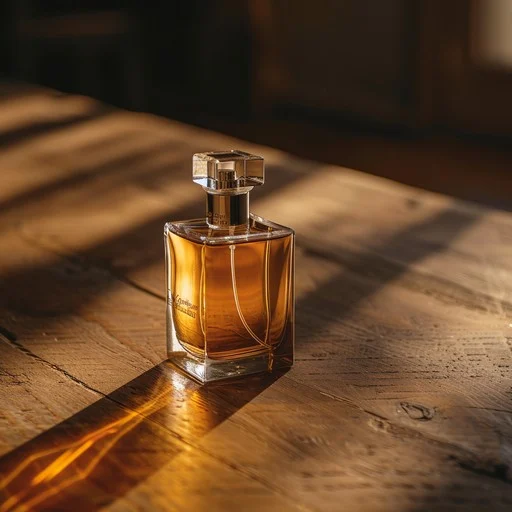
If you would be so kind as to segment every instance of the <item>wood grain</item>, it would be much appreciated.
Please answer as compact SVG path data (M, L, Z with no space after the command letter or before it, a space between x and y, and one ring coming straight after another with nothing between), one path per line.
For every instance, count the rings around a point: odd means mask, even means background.
M0 510L52 509L173 510L509 510L512 502L511 303L512 276L510 215L344 169L296 159L284 153L155 117L107 109L88 100L33 90L16 94L16 103L0 102L0 109L10 109L1 127L8 143L0 147L0 332L2 397L0 403ZM190 182L190 155L197 151L232 147L262 154L268 161L268 184L253 196L253 211L297 229L297 363L290 373L199 387L165 363L165 342L162 230L164 221L203 215L202 192ZM25 109L38 104L39 117L31 118Z

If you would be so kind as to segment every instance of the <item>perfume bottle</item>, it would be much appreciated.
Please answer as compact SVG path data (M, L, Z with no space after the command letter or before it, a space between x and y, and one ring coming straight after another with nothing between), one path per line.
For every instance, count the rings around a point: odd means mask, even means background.
M167 302L167 339L169 359L188 374L203 383L291 366L293 362L294 341L294 233L292 229L271 222L249 212L249 191L264 183L264 162L262 157L235 150L195 154L193 158L193 181L202 186L206 194L207 214L205 218L166 223L164 232L166 264Z

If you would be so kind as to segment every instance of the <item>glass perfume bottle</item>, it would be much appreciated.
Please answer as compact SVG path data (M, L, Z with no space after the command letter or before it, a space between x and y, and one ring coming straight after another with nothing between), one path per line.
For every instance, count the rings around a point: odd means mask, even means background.
M206 218L166 223L164 232L166 261L167 305L167 339L169 360L201 383L286 367L293 365L294 339L294 233L292 229L271 222L249 212L249 193L253 187L264 184L264 158L239 151L233 150L224 152L199 153L193 156L193 178L206 192L207 214Z

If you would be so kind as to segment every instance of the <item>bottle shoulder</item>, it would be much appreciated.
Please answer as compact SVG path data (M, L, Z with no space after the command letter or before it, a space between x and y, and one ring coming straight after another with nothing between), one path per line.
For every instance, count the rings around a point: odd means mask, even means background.
M248 226L238 227L230 229L219 229L210 227L207 223L205 218L186 220L166 223L164 228L166 237L170 232L193 242L209 245L219 245L248 242L294 236L294 231L290 228L286 227L263 218L251 213Z

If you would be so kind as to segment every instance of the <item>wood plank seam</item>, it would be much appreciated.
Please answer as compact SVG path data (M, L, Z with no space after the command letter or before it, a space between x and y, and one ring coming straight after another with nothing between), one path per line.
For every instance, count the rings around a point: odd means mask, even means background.
M31 358L36 360L56 372L79 385L88 391L100 397L107 397L101 391L97 390L57 365L45 359L34 353L23 345L20 341L6 337L1 331L0 334L0 338L10 345L15 349L20 351Z

